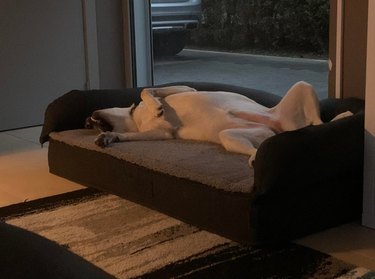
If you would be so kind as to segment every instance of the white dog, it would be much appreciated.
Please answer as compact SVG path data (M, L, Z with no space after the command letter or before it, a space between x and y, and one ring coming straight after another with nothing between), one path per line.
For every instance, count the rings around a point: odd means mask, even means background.
M282 99L279 104L272 108L265 107L242 95L228 92L209 92L197 91L192 88L184 86L178 86L144 89L141 93L141 101L138 106L133 105L128 108L111 108L95 111L86 122L86 126L99 128L101 133L94 142L98 145L104 147L115 142L147 140L186 139L204 141L220 144L229 151L250 155L249 164L254 161L258 146L266 139L280 132L295 130L310 125L318 125L322 123L320 116L319 103L312 86L304 82L297 82ZM336 119L351 115L349 111L334 118Z

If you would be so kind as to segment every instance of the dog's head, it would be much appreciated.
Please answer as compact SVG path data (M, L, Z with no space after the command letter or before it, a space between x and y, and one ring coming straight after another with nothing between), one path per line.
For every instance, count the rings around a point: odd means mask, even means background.
M133 105L127 108L109 108L105 109L97 110L93 112L92 116L87 118L85 124L85 128L93 128L97 129L102 132L108 131L112 131L121 133L126 132L137 132L138 130L137 126L133 118L133 112L136 107L133 103Z

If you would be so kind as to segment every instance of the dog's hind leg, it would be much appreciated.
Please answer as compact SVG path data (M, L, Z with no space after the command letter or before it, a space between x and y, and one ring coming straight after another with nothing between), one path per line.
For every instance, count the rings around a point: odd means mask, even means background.
M282 131L286 131L295 130L310 125L317 125L322 124L320 117L319 101L313 88L311 85L305 82L298 82L292 86L280 102L279 104L269 110L269 112L274 120L279 122L281 132Z
M228 151L249 155L249 165L251 166L254 160L256 155L257 149L262 142L266 139L275 134L274 132L263 125L252 128L240 128L228 129L224 130L219 133L219 137L220 141L224 148Z

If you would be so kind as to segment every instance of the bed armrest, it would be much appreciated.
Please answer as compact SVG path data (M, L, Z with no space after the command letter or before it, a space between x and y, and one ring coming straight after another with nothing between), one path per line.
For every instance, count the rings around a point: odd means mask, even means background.
M98 90L84 91L74 90L65 94L49 104L45 112L44 123L40 138L40 143L42 144L49 140L49 134L54 131L62 131L72 129L84 128L85 119L94 111L100 109L112 107L125 107L129 106L133 103L139 103L140 100L139 93L141 89L111 90Z
M353 178L354 180L362 177L363 167L364 129L364 115L362 111L352 116L346 118L316 126L311 126L294 131L282 133L268 139L259 147L254 166L255 175L254 190L254 196L281 195L288 195L292 197L294 193L306 191L306 187L325 187L344 175L348 179Z
M364 100L363 100L356 98L337 99L333 98L328 98L320 101L320 108L321 118L323 122L327 122L334 118L337 115L346 111L350 111L355 114L364 110Z

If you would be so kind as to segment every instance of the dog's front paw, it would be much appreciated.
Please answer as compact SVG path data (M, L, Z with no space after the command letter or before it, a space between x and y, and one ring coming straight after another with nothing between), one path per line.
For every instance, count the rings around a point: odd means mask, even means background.
M115 142L119 141L118 137L114 134L109 132L103 132L105 133L101 133L95 140L95 144L101 147L106 147L110 144L114 142Z

